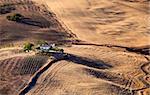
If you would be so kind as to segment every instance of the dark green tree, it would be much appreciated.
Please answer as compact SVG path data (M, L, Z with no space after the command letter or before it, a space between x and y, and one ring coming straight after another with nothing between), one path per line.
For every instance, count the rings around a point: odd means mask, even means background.
M14 14L10 16L11 15L7 16L7 18L8 20L13 21L19 22L23 17L21 14L17 13L15 14Z
M48 45L48 42L43 40L39 40L38 42L37 40L37 45L41 46L42 45Z
M25 43L23 49L25 52L28 52L33 49L34 44L27 42L29 43Z

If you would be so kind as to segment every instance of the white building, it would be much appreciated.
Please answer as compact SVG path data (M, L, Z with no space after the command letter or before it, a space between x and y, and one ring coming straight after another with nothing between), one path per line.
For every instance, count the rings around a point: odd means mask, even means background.
M55 44L48 45L44 44L40 46L39 47L39 51L46 52L55 52L57 51L53 50L55 48Z
M45 46L40 46L40 50L50 50L52 47L48 45L43 45Z

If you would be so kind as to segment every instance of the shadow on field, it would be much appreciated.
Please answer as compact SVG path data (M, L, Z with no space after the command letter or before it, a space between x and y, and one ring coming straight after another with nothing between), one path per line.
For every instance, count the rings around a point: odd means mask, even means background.
M112 67L113 66L103 63L105 62L99 61L95 61L91 59L86 58L77 56L77 55L70 54L60 53L51 53L53 54L49 54L54 57L54 60L53 60L46 65L46 66L42 68L37 72L36 73L33 77L32 79L27 86L28 87L26 87L21 91L19 95L25 95L27 93L35 86L38 79L41 75L42 74L47 70L55 63L62 60L70 61L78 64L85 65L89 67L91 67L101 69L107 69Z
M104 61L98 60L94 60L87 58L75 55L71 54L70 55L69 53L68 58L67 60L72 62L75 63L83 65L90 67L96 68L99 69L107 69L112 68L112 66L103 62Z
M100 60L95 60L88 58L84 57L71 54L63 53L57 53L59 52L51 54L49 55L51 56L52 56L56 59L60 59L72 62L76 64L79 64L94 68L101 69L107 69L112 68L112 66L108 64L107 64L104 62ZM50 54L46 54L48 55Z
M33 20L29 18L22 18L21 21L18 22L21 23L29 25L35 26L43 28L44 27L41 22Z
M57 53L50 54L50 56L52 56L56 59L60 59L72 62L76 64L79 64L94 68L101 69L108 69L114 67L110 65L105 63L106 62L104 62L100 60L95 60L88 58L80 56L74 55L74 54L60 53L57 52ZM47 55L49 55L48 53Z

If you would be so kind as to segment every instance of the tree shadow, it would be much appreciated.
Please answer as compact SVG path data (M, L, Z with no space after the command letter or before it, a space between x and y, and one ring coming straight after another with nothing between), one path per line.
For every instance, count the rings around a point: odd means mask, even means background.
M19 95L24 95L30 91L35 85L38 79L41 75L42 74L47 70L54 64L59 61L64 60L73 62L78 64L87 65L85 66L101 69L107 69L112 67L113 66L103 63L105 62L99 61L95 61L91 59L86 58L71 54L62 53L56 52L49 54L55 58L54 60L53 60L47 65L35 74L30 82L27 87L20 92Z
M20 23L21 23L29 25L36 26L42 28L46 27L43 23L35 20L33 20L29 18L23 18L19 21L17 22ZM51 25L47 25L48 28L48 26L49 26Z
M104 62L100 60L95 60L88 58L75 55L71 54L56 53L53 53L52 56L57 59L64 58L64 60L69 61L74 63L83 65L94 68L101 69L108 69L114 67L112 65L108 64L107 64Z
M84 57L79 56L71 54L69 54L69 56L67 60L78 64L85 65L86 66L95 68L100 69L107 69L112 68L112 66L108 64L107 64L104 62L100 60L95 60Z

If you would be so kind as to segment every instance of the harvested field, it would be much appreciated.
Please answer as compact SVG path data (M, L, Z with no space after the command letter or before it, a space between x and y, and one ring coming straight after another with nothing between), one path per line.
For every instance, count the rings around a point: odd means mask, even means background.
M147 72L147 68L149 68L149 64L147 59L141 55L128 52L123 52L125 51L121 49L119 50L115 48L104 47L94 46L84 46L86 45L80 46L76 45L69 48L64 48L66 52L70 54L68 59L60 61L55 63L46 71L39 77L37 81L35 86L26 94L29 95L40 95L41 93L47 95L50 93L53 95L64 95L62 94L71 95L141 95L138 93L146 93L143 95L148 95L149 93L149 74L146 74L145 71Z
M99 44L108 44L124 46L134 47L149 45L148 40L149 42L148 16L149 18L149 0L97 0L81 0L79 1L75 0L69 1L71 0L54 0L56 1L50 0L45 0L45 5L46 3L49 8L49 10L55 12L58 18L63 21L64 24L81 40L92 43ZM129 1L133 1L134 2L129 2Z
M148 21L149 15L149 0L0 0L0 95L150 95L150 60L149 25ZM37 53L34 50L27 53L23 52L22 44L25 42L31 42L35 43L40 40L46 41L49 43L56 43L56 49L58 44L64 51L64 53L60 53L57 51L53 53ZM17 20L8 19L8 16L14 16L17 12L22 16Z

